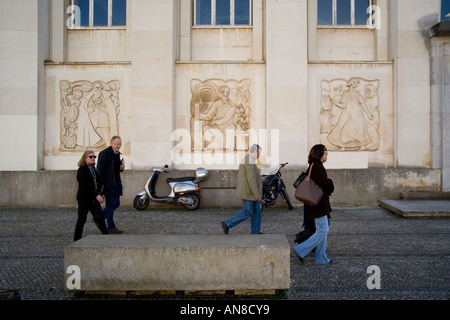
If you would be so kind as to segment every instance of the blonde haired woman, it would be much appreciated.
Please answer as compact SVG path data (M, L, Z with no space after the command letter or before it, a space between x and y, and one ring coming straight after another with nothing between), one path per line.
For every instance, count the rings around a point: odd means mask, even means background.
M77 194L78 208L78 218L76 224L74 236L74 242L81 238L84 226L86 222L88 212L90 211L94 218L94 222L102 233L103 234L108 234L100 203L104 201L103 197L100 191L101 187L95 167L95 162L96 156L94 151L86 150L83 154L78 163L79 168L77 172L78 190Z

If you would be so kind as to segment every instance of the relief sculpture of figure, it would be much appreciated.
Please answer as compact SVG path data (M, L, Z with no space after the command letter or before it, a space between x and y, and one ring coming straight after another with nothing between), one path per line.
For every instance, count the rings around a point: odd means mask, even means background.
M118 135L119 131L118 122L118 116L120 109L119 97L120 83L117 79L107 82L98 80L93 82L83 80L72 82L65 80L60 80L61 124L61 143L60 150L65 151L79 151L89 148L96 150L101 149L108 144L112 136Z
M321 134L325 134L327 145L331 146L330 150L376 150L378 147L378 115L373 112L366 102L370 99L372 103L377 89L370 83L365 86L364 91L364 95L356 89L360 84L361 80L358 78L350 78L346 85L346 89L344 89L344 85L340 84L331 85L330 88L322 86ZM326 82L327 86L330 83Z
M81 90L77 89L74 94L74 99L79 107L78 125L77 136L77 146L87 147L96 146L97 144L102 142L102 139L95 129L91 121L90 114L95 111L94 108L90 108ZM89 81L86 83L90 85Z
M99 134L102 138L104 142L110 141L111 137L118 134L117 118L118 110L116 112L116 108L115 101L111 100L112 93L103 89L103 85L99 81L95 81L93 87L94 92L90 99L88 103L88 108L93 110L91 117L94 126Z
M221 150L232 151L242 147L241 141L249 134L247 132L250 128L251 113L250 88L250 80L246 79L239 81L238 80L208 79L204 81L197 79L191 79L191 91L192 95L190 107L190 115L191 145L194 150Z
M214 144L217 147L224 145L223 140L225 138L227 129L235 129L234 121L233 121L236 110L234 103L229 99L230 92L230 88L227 86L225 86L220 89L220 99L216 100L207 111L206 113L200 113L200 120L204 122L203 127L204 133L212 129L216 129L220 131L220 134L214 135L217 140Z
M235 122L238 130L243 131L250 129L250 125L249 121L250 117L250 108L246 108L242 105L239 105L235 114Z

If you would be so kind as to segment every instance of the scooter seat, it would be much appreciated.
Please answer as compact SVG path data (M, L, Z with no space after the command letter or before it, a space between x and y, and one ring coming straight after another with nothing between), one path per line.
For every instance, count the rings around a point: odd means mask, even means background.
M193 181L195 180L195 177L183 177L179 178L167 178L166 181L167 183L176 182Z

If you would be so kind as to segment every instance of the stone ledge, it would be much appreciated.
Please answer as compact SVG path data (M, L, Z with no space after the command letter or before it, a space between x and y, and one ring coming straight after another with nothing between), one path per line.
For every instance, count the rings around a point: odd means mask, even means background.
M450 218L450 200L380 200L379 203L380 207L391 211L405 218Z
M80 267L80 287L73 290L87 291L190 291L245 290L253 291L260 290L281 290L288 289L290 285L290 247L285 235L272 234L251 235L247 234L225 235L89 235L70 245L65 248L65 271L71 264ZM66 273L66 282L70 275Z
M429 35L430 37L445 36L449 36L450 34L450 21L442 21L437 24L433 26L429 29Z
M450 200L450 192L432 191L408 191L406 192L402 192L400 196L401 200Z
M424 191L433 192L441 190L442 171L438 169L407 169L382 169L370 168L368 169L333 169L327 170L328 176L334 181L335 189L331 198L332 206L369 206L378 204L378 199L399 199L401 192L412 191ZM76 196L76 186L73 182L76 176L76 170L40 170L38 171L0 171L0 189L5 191L0 194L0 206L11 207L26 207L30 208L63 206L68 207L77 207ZM235 196L235 188L237 181L237 170L209 170L209 179L200 183L202 199L201 208L214 207L229 207L242 208L242 201ZM134 197L142 187L152 171L144 170L140 171L126 170L121 174L124 187L124 194L121 200L121 208L132 207ZM294 195L295 189L291 186L298 176L306 167L292 167L282 171L283 179L294 206L302 206L301 202L295 200ZM174 170L168 177L192 176L193 170ZM157 187L157 191L163 194L170 191L165 183L165 179L159 179ZM167 204L151 202L148 210L168 207ZM278 206L286 207L283 201L279 196Z

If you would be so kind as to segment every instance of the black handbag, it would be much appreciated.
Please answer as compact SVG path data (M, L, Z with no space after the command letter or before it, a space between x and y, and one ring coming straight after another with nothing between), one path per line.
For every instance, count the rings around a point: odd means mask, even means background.
M296 237L294 241L294 242L299 244L305 241L311 237L315 232L315 230L312 230L309 229L301 231L294 236Z
M296 188L298 187L298 186L307 176L305 172L302 172L295 181L293 185L295 189Z

